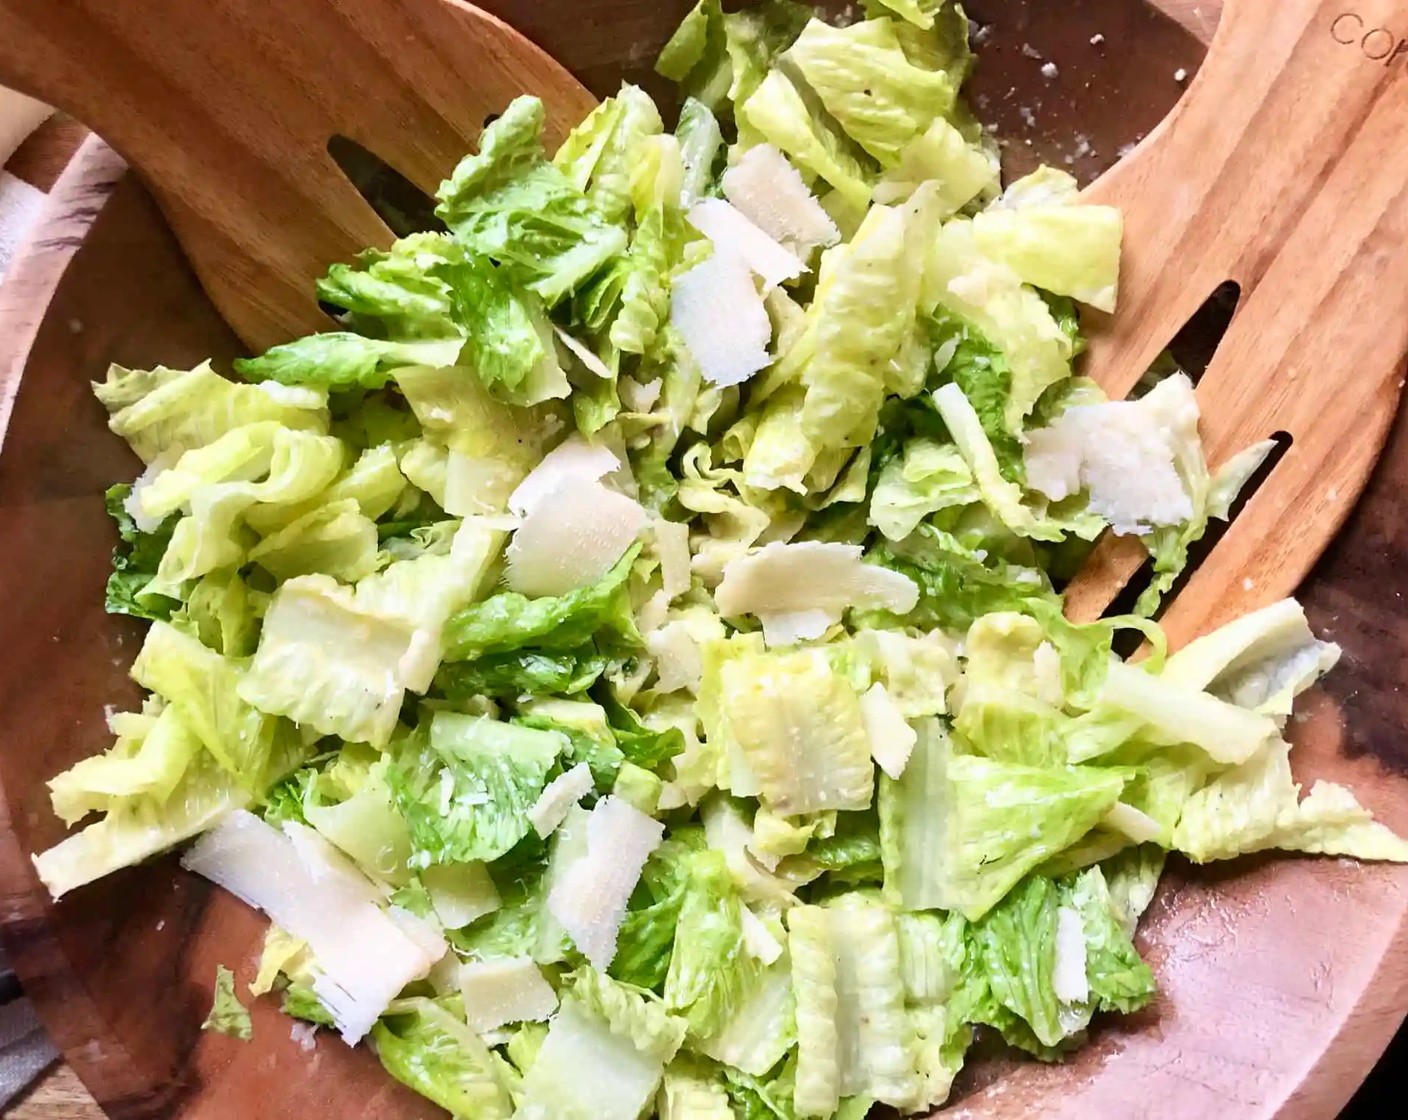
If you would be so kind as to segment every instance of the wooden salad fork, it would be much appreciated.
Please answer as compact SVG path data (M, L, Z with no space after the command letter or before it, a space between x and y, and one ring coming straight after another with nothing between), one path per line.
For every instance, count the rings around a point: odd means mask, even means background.
M1214 470L1242 448L1282 432L1292 444L1162 617L1174 645L1241 613L1293 593L1337 532L1369 478L1398 407L1408 353L1408 0L1228 0L1206 61L1174 111L1137 149L1085 191L1087 199L1120 207L1126 217L1119 311L1092 339L1087 370L1113 398L1122 398L1212 292L1229 279L1240 285L1240 305L1197 390L1207 457ZM1106 536L1067 593L1067 613L1082 620L1099 616L1139 567L1147 554L1135 538Z
M596 105L593 96L565 69L503 21L457 0L11 0L0 0L0 81L71 113L113 145L138 170L158 201L213 302L243 341L255 350L333 325L317 305L313 286L330 264L393 240L389 230L328 153L334 135L354 141L430 194L478 140L483 124L522 92L538 94L546 105L548 144L559 140Z

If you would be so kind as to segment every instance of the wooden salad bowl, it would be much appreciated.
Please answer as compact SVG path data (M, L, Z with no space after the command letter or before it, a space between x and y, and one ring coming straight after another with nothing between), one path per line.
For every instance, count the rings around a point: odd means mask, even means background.
M150 198L110 148L90 138L61 177L34 241L0 292L0 426L8 425L0 469L0 939L56 1041L99 1102L116 1118L322 1117L391 1120L444 1115L385 1074L372 1054L321 1035L312 1053L302 1051L271 1000L256 1001L252 1043L200 1032L219 962L250 978L265 923L251 910L165 858L112 876L53 905L28 859L63 835L47 801L46 779L109 745L103 708L140 699L125 672L140 643L141 626L102 613L112 529L103 512L102 490L138 469L88 388L111 361L141 367L229 361L240 349L201 291ZM1107 1120L1334 1116L1382 1052L1408 1007L1408 869L1303 858L1260 858L1202 870L1175 863L1139 935L1162 990L1151 1009L1119 1023L1096 1024L1091 1044L1062 1065L981 1060L964 1076L950 1113L968 1120L1033 1117ZM1092 178L1164 116L1200 59L1218 4L1160 0L1182 25L1133 0L971 0L970 13L989 27L972 96L980 116L996 124L1016 168L1043 157ZM1400 416L1367 492L1301 592L1314 627L1344 647L1345 658L1293 725L1297 776L1346 782L1391 827L1408 834L1408 602L1408 567L1398 549L1408 491L1408 428ZM552 52L600 95L612 91L625 71L639 77L691 0L489 0L484 4Z

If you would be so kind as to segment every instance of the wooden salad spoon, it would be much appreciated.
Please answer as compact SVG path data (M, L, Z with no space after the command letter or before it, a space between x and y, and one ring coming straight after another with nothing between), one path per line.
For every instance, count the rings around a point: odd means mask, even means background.
M522 92L538 94L546 105L548 144L555 144L592 109L597 101L568 71L504 22L460 0L10 0L0 0L0 82L59 107L91 127L132 163L155 195L213 303L253 351L333 325L314 299L314 283L334 261L351 261L363 248L389 245L393 235L328 153L335 135L353 140L429 194L476 143L486 121Z
M1229 279L1240 286L1239 307L1197 389L1206 454L1214 470L1242 448L1277 434L1291 437L1291 445L1161 619L1175 646L1242 612L1294 593L1340 527L1370 476L1398 407L1408 353L1408 0L1227 0L1210 52L1179 105L1137 149L1093 184L1084 197L1121 208L1126 224L1118 313L1093 336L1087 370L1113 398L1122 398L1212 292ZM1099 616L1138 569L1147 554L1135 538L1106 536L1067 593L1067 613L1082 620Z

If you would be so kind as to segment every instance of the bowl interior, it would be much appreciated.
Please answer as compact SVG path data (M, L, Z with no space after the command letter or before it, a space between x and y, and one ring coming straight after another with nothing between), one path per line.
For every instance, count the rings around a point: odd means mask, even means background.
M0 377L22 375L0 461L4 673L0 673L0 837L6 945L55 1037L99 1100L117 1117L326 1116L385 1119L442 1116L435 1107L390 1081L370 1054L321 1036L312 1055L301 1051L269 999L254 1004L255 1040L246 1046L199 1032L217 962L251 975L264 921L166 859L114 875L53 906L35 879L27 856L62 837L43 782L75 761L108 746L103 707L138 698L125 673L140 642L140 627L101 611L113 533L103 511L102 490L139 469L88 390L111 361L142 367L228 361L240 348L201 293L152 201L111 152L91 140L58 189L49 227L6 289L0 312ZM1404 987L1376 981L1384 955L1402 941L1408 874L1329 861L1244 861L1223 870L1171 874L1140 936L1163 986L1158 1004L1136 1019L1097 1027L1095 1043L1063 1067L984 1061L965 1081L959 1116L1201 1116L1218 1103L1248 1117L1270 1115L1289 1097L1309 1115L1333 1112L1387 1041ZM1074 0L1066 4L989 0L970 5L985 32L973 104L998 130L1014 170L1046 159L1090 179L1152 128L1182 92L1174 72L1195 70L1202 48L1182 30L1138 0ZM1363 502L1305 590L1313 624L1346 647L1346 661L1297 727L1299 773L1347 781L1395 828L1408 830L1408 783L1390 776L1408 767L1398 690L1408 676L1408 635L1397 554L1399 480L1408 477L1408 443L1400 423ZM599 93L609 93L624 74L642 74L689 0L490 0L485 4L550 49ZM1336 1039L1355 1041L1359 1056L1327 1073L1319 1058Z

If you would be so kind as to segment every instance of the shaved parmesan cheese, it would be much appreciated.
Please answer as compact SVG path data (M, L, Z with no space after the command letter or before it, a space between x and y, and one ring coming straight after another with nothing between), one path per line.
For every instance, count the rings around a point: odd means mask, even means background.
M824 609L758 615L763 624L765 641L771 648L820 639L831 626L839 622L839 617Z
M510 495L508 502L509 510L518 517L526 517L539 502L564 483L576 481L598 481L620 468L620 459L609 449L592 443L579 434L574 434L547 454Z
M772 362L766 350L772 335L766 308L746 263L735 253L716 248L714 255L676 279L672 287L671 321L707 382L723 387L741 384Z
M587 370L598 377L608 380L613 379L615 375L595 353L585 345L555 325L553 329L558 339L571 354L578 359Z
M511 1023L546 1020L558 1006L556 993L531 958L526 956L464 963L460 971L460 985L466 1018L470 1026L481 1034Z
M499 909L501 902L497 889L484 864L479 862L431 865L420 872L421 880L429 896L433 910L445 929L452 930L463 928L484 915Z
M1164 830L1157 820L1140 810L1123 802L1117 802L1107 813L1102 822L1106 826L1126 836L1136 843L1158 842L1164 838Z
M618 388L622 402L629 411L641 414L650 412L660 400L664 385L663 378L658 377L654 380L643 384L630 377L621 377L618 382Z
M593 788L593 779L589 766L584 762L576 765L549 783L529 811L528 816L538 836L545 839L559 827L572 807Z
M670 692L682 689L697 693L702 675L702 663L700 647L687 623L681 620L675 620L644 634L646 648L655 659L657 676L656 689L661 692Z
M899 780L917 741L917 733L908 723L882 684L876 683L860 696L861 716L870 744L871 754L880 767L891 779Z
M648 522L647 512L636 502L591 479L578 478L564 481L535 503L506 550L506 582L511 590L533 597L559 595L597 582L624 554Z
M1043 702L1058 708L1064 701L1064 687L1060 657L1055 648L1049 641L1042 641L1033 652L1033 674L1037 697Z
M836 543L806 542L791 544L773 543L727 563L714 599L721 615L728 618L752 613L762 621L768 644L819 637L830 624L838 622L846 609L885 609L901 615L910 612L918 601L918 587L907 576L863 562L861 547Z
M785 280L794 279L807 269L805 264L762 230L731 204L721 199L710 198L697 203L688 213L686 220L714 243L716 251L736 252L762 280L765 292L777 287Z
M1083 923L1077 911L1065 906L1058 908L1052 987L1057 999L1067 1004L1084 1003L1089 997L1089 986L1086 973L1087 949Z
M586 820L586 855L572 865L569 874L552 886L548 896L548 910L594 967L605 972L615 955L618 935L630 895L638 882L646 860L662 841L665 827L617 796L608 796L599 801Z
M1146 534L1152 527L1182 524L1193 516L1193 504L1177 469L1180 456L1197 445L1199 412L1191 381L1181 373L1165 379L1141 399L1071 407L1049 426L1029 433L1025 457L1028 486L1057 502L1083 489L1088 491L1090 509L1107 520L1117 534Z
M839 243L840 233L835 223L806 186L800 174L777 148L764 143L750 148L722 177L722 190L728 201L773 239L804 255L814 247L826 247Z
M401 931L435 962L443 960L450 951L443 935L443 930L435 920L423 918L402 907L391 905L387 910L388 915Z
M758 917L745 905L741 910L741 923L745 950L753 957L765 965L772 965L782 956L783 947L762 920Z
M129 492L123 503L124 510L131 519L138 530L144 533L152 533L159 529L165 517L148 515L142 506L142 496L155 478L174 465L180 457L179 449L172 448L156 457L134 481Z
M367 896L372 887L352 882L341 865L322 859L326 853L301 832L299 845L246 810L237 810L203 836L182 859L183 866L211 880L262 912L291 936L306 941L314 960L314 990L350 1046L359 1040L406 985L427 976L444 949L435 954L408 934Z
M660 563L662 588L669 599L673 599L687 592L691 585L691 557L689 545L689 527L687 523L658 518L652 523L656 552Z

